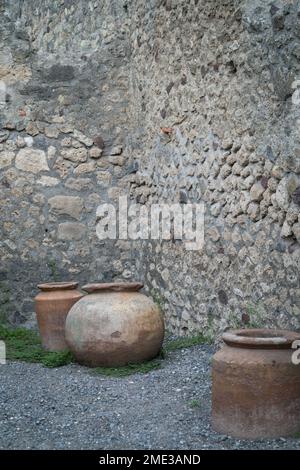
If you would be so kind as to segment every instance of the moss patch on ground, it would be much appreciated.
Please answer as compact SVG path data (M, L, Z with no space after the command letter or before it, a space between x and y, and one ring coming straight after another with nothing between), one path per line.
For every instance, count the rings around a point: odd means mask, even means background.
M194 399L192 400L188 403L188 406L193 409L196 409L201 407L201 403L198 399Z
M156 370L162 368L162 363L161 359L155 359L137 364L127 364L129 365L114 368L110 368L98 367L92 370L97 374L105 376L114 377L126 377L138 373L144 374L148 373L153 370Z
M176 350L183 349L191 347L198 345L209 344L212 342L202 334L198 334L198 335L186 337L181 337L171 340L167 341L165 346L164 349L165 353L168 353Z
M22 328L18 328L14 329L0 324L0 339L6 342L6 355L8 360L16 360L34 363L40 363L47 367L60 367L76 361L71 352L67 351L59 352L50 352L43 349L39 335L34 331ZM206 344L210 341L199 333L197 336L172 339L167 339L164 347L156 358L152 360L137 364L130 364L121 367L109 368L100 367L92 369L93 373L105 376L114 377L126 377L138 373L145 374L163 367L163 360L171 353L176 350L187 348L202 344Z
M72 355L69 351L53 352L46 351L42 346L39 336L36 332L22 328L17 328L15 329L0 325L0 340L4 341L6 345L6 356L8 360L17 360L34 363L40 363L47 367L59 367L75 361Z

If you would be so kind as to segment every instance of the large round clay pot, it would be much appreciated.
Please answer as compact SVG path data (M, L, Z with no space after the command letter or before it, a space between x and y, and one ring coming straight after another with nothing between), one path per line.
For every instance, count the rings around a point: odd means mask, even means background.
M78 289L77 291L78 283L76 282L55 282L51 283L38 284L38 288L42 291L35 297L35 308L37 319L39 329L43 347L50 351L61 351L67 349L67 344L65 338L65 320L70 309L83 295Z
M214 355L212 365L212 425L214 430L220 433L243 439L270 438L292 436L300 431L300 365L294 365L292 361L292 355L294 351L292 347L293 342L300 339L300 334L282 330L252 329L245 329L224 333L223 338L225 344L223 348Z
M66 324L66 339L70 349L79 363L93 367L100 366L107 367L124 365L130 363L137 363L154 358L159 353L164 337L164 323L160 310L152 300L138 291L144 286L139 283L107 283L105 284L92 284L82 287L88 294L72 307L67 317Z

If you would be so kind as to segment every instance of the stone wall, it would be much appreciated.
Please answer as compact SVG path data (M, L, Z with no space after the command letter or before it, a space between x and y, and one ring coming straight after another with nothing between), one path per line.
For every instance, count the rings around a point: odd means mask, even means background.
M38 281L75 278L82 282L90 280L139 279L164 309L168 329L181 334L199 331L212 335L228 327L243 325L292 327L299 330L300 300L299 264L300 256L300 101L298 94L300 75L300 1L174 0L15 1L7 0L1 3L0 36L1 124L0 144L1 224L0 313L7 314L12 322L21 322L32 318L32 300ZM100 202L116 201L119 194L129 194L132 200L149 205L153 202L205 202L205 246L201 252L188 252L180 241L98 241L95 230L96 208Z
M96 208L99 203L114 198L122 186L126 186L126 178L132 171L125 147L128 132L129 74L128 68L129 54L128 36L124 33L129 16L120 1L63 1L59 0L11 1L1 2L1 16L0 79L6 88L2 93L0 150L1 186L1 241L0 294L3 298L2 314L9 313L10 320L18 323L33 317L33 296L37 293L36 285L43 280L77 279L82 283L92 280L110 280L118 276L129 277L132 253L123 243L122 254L117 244L100 242L96 236Z
M131 191L140 201L191 202L204 201L206 206L205 223L205 246L203 252L187 252L181 242L146 243L139 271L146 276L149 291L159 294L171 328L179 333L199 330L211 334L229 327L242 325L291 327L299 329L300 300L299 264L300 220L299 216L300 190L299 102L295 89L299 75L300 2L234 1L169 1L162 2L140 2L134 13L132 35L132 74L136 95L135 126L138 130L136 141L140 169L132 183ZM167 127L167 133L160 131Z

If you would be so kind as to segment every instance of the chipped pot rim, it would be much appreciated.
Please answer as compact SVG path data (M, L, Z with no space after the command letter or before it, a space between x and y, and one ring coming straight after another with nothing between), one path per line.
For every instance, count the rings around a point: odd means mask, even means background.
M45 291L64 290L68 290L75 289L78 287L79 283L75 281L67 281L63 282L56 282L42 283L37 286L40 290Z
M113 282L111 283L91 283L86 285L82 287L83 290L89 293L97 293L105 291L120 292L128 292L128 291L132 292L139 291L142 287L143 289L143 283L137 282Z
M236 329L238 330L233 330L223 333L222 338L225 343L230 346L237 347L265 349L274 349L283 348L287 349L291 348L293 342L300 339L300 334L289 330L271 329Z

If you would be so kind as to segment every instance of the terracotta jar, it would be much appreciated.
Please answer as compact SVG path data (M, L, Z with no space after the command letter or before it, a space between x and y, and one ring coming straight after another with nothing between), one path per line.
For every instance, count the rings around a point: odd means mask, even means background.
M291 346L294 341L300 339L300 334L282 330L252 329L234 330L223 335L224 347L214 355L212 365L212 426L215 431L238 438L252 439L261 438L274 438L294 435L300 431L300 365L294 365L292 361L292 355L294 351Z
M144 286L139 283L107 283L105 284L92 284L82 287L88 294L72 307L67 317L66 324L66 339L69 347L79 363L93 367L98 366L110 367L140 362L154 358L159 352L164 338L164 323L160 310L152 300L138 291Z
M67 345L65 339L65 320L70 309L77 301L83 297L83 294L77 290L78 284L77 282L55 282L51 283L38 284L38 288L42 291L35 297L35 307L40 334L44 348L50 351L61 351L67 349Z

